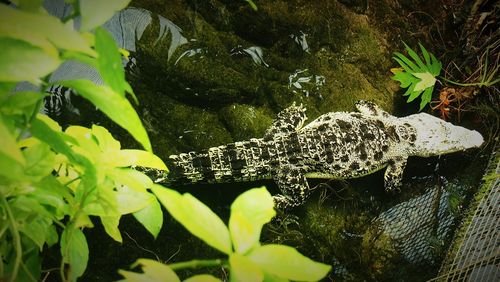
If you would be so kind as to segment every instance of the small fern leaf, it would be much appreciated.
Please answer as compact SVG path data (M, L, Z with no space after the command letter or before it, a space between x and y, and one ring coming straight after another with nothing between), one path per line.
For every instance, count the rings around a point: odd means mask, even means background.
M423 72L425 73L413 73L414 76L420 79L420 80L415 86L414 91L422 91L430 87L434 86L436 79L432 74L428 72Z

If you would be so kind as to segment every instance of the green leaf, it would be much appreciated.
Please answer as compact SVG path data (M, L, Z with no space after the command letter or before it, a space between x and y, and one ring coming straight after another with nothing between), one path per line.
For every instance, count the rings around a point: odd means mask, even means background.
M38 92L26 91L19 91L7 96L0 106L0 111L5 114L23 114L26 116L30 115L34 111L34 106L46 96L49 94L43 94Z
M429 104L432 98L432 95L433 87L431 87L426 89L421 97L421 101L419 111L420 111L428 104Z
M9 7L5 5L0 5L0 14L2 18L0 22L0 35L28 42L45 50L47 54L57 57L58 53L54 46L60 49L82 52L91 56L96 56L96 53L90 47L82 35L73 29L73 22L70 21L65 24L61 23L59 19L55 17L47 15L34 14ZM22 58L28 62L30 62L23 56Z
M420 42L419 45L419 46L423 55L425 62L426 65L429 66L431 65L431 61L430 56L428 52L425 48Z
M410 74L411 73L401 71L401 72L394 73L396 74L390 79L392 79L400 82L400 87L402 88L406 88L410 86L410 85L417 79Z
M44 244L46 240L46 230L51 226L52 222L50 219L42 216L37 216L33 219L20 226L19 231L21 232L31 239L38 247L41 252Z
M269 272L264 272L264 282L289 282L289 280L285 278L277 276L273 274L267 273Z
M70 280L74 281L83 274L87 266L88 261L88 257L89 251L86 239L83 233L80 229L69 226L63 231L60 244L61 249L61 253L64 263L70 264Z
M176 282L180 282L180 280L173 270L166 265L156 261L149 259L139 259L130 267L134 268L140 265L142 269L143 273L138 273L121 270L118 271L125 279L119 281L138 282Z
M36 178L41 179L51 174L54 169L55 163L55 153L51 151L50 146L44 143L40 143L33 146L27 148L23 150L23 154L26 160L25 174Z
M114 168L113 170L109 171L107 176L112 178L116 186L121 185L125 185L139 192L145 192L147 188L152 188L153 184L152 180L144 174L136 170L128 168Z
M220 282L223 281L211 275L207 274L199 274L201 275L196 275L183 280L183 282Z
M88 80L67 80L54 83L71 88L76 91L80 95L89 100L116 123L128 131L146 150L151 151L151 145L145 129L143 127L140 119L128 100L105 85L99 86Z
M54 216L59 220L63 218L66 215L70 214L70 209L67 202L72 203L73 201L73 197L68 191L67 187L60 183L56 178L51 175L48 175L40 181L36 183L34 183L35 189L29 196L33 198L38 202L43 205L50 206L55 209Z
M430 54L432 63L431 62L430 69L432 74L436 76L439 75L440 71L442 67L442 65L440 61L432 54Z
M202 240L209 245L224 253L231 254L231 242L228 229L222 221L213 211L191 195L186 193L182 195L173 190L165 188L159 185L153 185L152 190L162 204L174 218L186 228L191 233Z
M120 142L115 139L106 128L96 125L92 125L91 132L96 138L100 147L102 151L113 150L119 150L121 147Z
M134 213L133 214L137 221L141 223L152 236L156 239L161 229L163 222L163 214L159 202L154 198L150 205L146 206L145 208Z
M316 262L304 256L292 247L281 245L270 244L259 247L246 256L263 270L272 274L292 280L305 281L317 281L325 277L331 269L331 266Z
M427 72L423 73L413 73L414 76L420 79L420 80L415 86L414 91L422 91L430 87L434 86L436 79L431 73Z
M421 90L419 91L411 91L410 94L409 99L408 97L407 103L409 103L416 99L423 91ZM410 87L409 89L411 89Z
M81 21L81 30L90 30L105 23L107 21L118 11L126 7L131 0L110 0L106 1L96 0L79 0L80 7Z
M22 165L26 164L26 162L23 155L17 146L15 137L11 133L5 125L3 117L0 114L0 152Z
M412 62L406 57L402 54L398 52L395 52L394 55L397 56L392 58L397 61L401 67L403 67L404 70L410 73L418 72L419 70L419 68Z
M109 32L98 26L95 33L95 47L99 57L97 59L99 72L105 83L111 87L116 92L122 96L125 96L125 73L122 64L121 56L118 50L116 43Z
M115 193L116 197L117 209L120 214L127 214L136 212L143 209L149 205L153 202L154 198L150 193L144 192L139 192L132 189L126 186L118 187Z
M254 11L257 11L258 9L257 5L251 0L245 0L251 7Z
M247 258L238 254L234 253L229 256L230 272L230 281L233 282L240 281L244 281L253 282L251 281L259 282L263 281L264 275L261 269L253 262Z
M116 241L122 243L122 237L120 231L118 227L121 216L117 215L119 216L100 216L102 224L107 234Z
M272 197L265 187L249 190L238 196L231 206L231 215L229 221L229 229L234 247L234 248L237 253L244 254L253 247L259 244L259 240L262 226L270 221L276 214Z
M42 4L43 4L43 0L20 0L18 5L19 9L24 10L31 12L36 13L44 11Z
M403 42L404 45L408 53L412 59L416 62L418 66L420 71L426 70L426 66L422 61L416 52L412 49L405 43Z
M119 165L121 167L127 167L133 165L151 168L162 170L168 172L168 168L161 159L152 153L147 151L138 150L130 149L120 150L120 158L125 162Z
M37 82L39 78L47 75L56 70L60 63L59 58L56 56L48 54L42 49L20 40L6 37L0 37L0 59L0 81L12 81L10 82L24 81Z

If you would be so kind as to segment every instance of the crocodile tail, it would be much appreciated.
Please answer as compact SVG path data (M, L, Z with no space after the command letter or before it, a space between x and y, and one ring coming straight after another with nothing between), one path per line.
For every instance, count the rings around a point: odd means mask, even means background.
M166 162L169 169L168 181L173 184L214 183L254 180L266 176L269 172L268 166L264 165L265 161L262 154L263 151L267 152L262 140L258 139L252 139L248 141L232 143L222 146L214 147L197 152L182 153L177 155L171 155Z
M169 169L168 182L172 184L179 184L179 185L195 183L206 183L210 181L207 179L208 173L211 169L211 164L208 152L204 152L195 152L183 153L176 155L172 155L165 161L167 166Z

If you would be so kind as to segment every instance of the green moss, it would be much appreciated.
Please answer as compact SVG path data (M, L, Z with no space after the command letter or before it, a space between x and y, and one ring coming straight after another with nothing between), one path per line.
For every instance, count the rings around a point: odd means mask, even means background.
M271 125L273 118L267 109L261 107L257 108L252 106L247 105L233 104L221 109L220 114L221 118L235 141L244 140L251 138L261 138L264 134L267 128Z

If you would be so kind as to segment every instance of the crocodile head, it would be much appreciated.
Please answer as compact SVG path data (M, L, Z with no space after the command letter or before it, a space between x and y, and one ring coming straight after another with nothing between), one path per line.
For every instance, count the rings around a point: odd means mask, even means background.
M460 126L456 126L450 123L428 114L424 113L409 116L403 119L415 129L415 137L413 149L413 155L425 157L455 152L481 146L484 140L481 134L474 130L470 130Z

